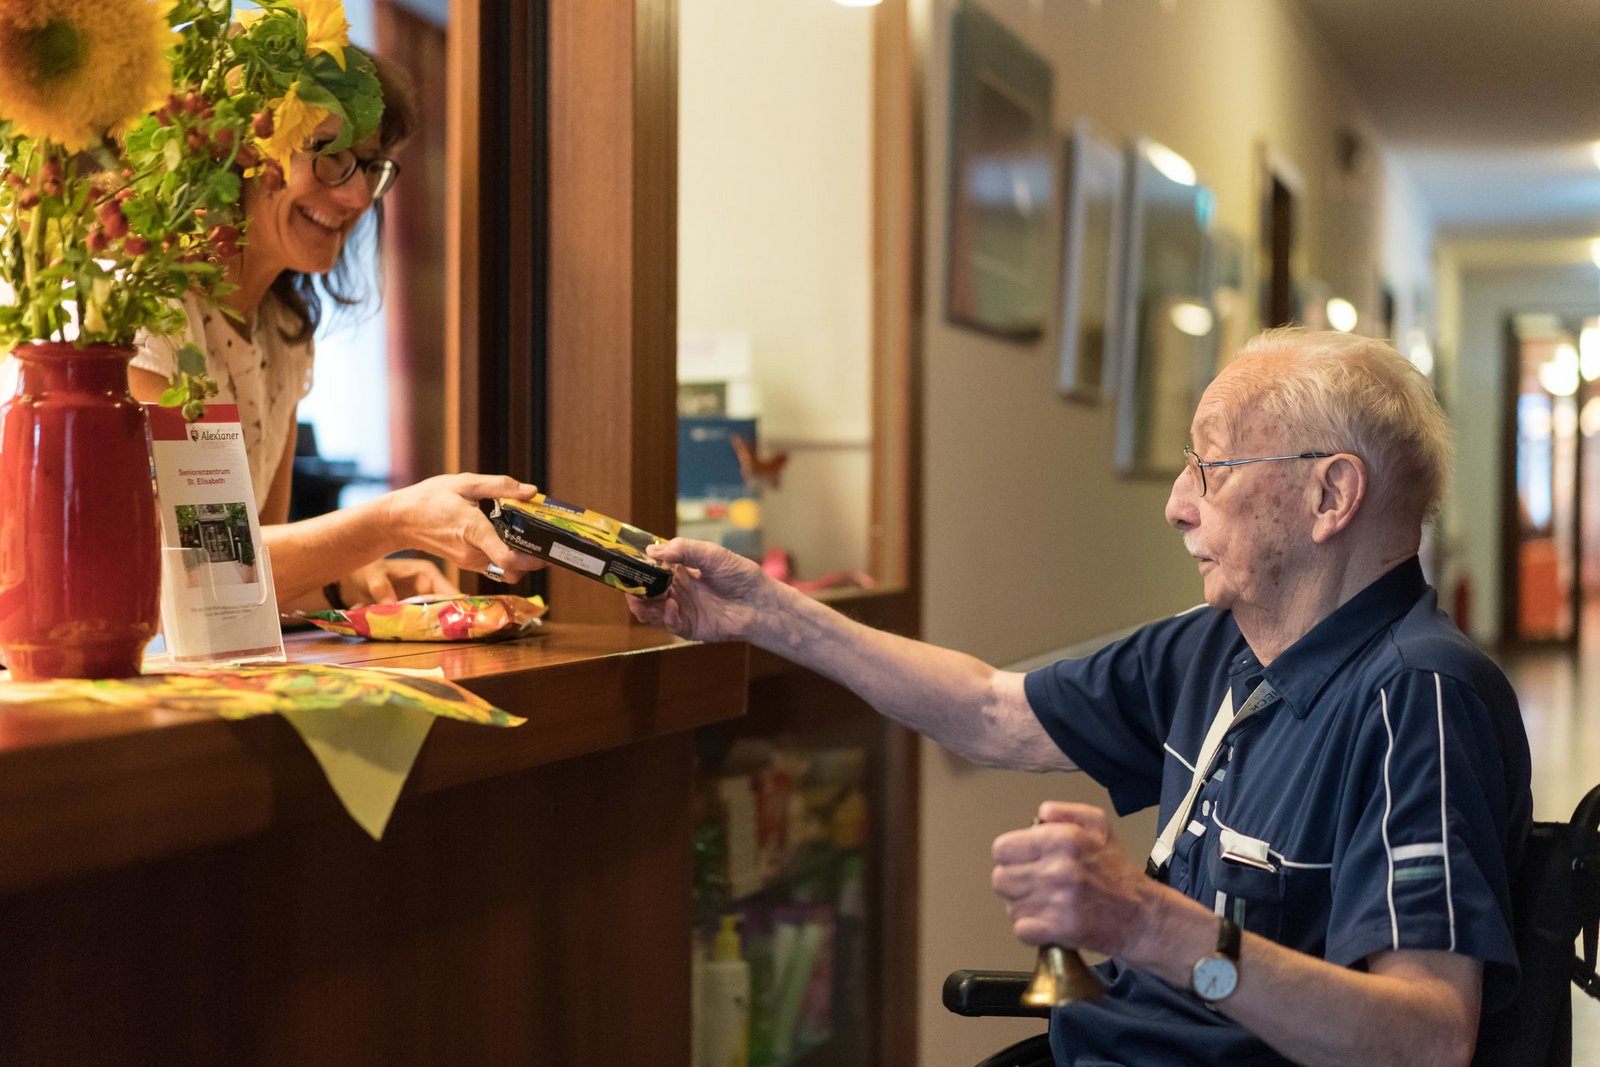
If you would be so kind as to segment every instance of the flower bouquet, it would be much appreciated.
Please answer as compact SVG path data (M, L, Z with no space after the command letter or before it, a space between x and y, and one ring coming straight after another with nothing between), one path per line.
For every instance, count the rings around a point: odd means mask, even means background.
M17 393L0 404L0 652L16 676L112 676L133 674L157 621L158 538L143 411L127 392L127 363L140 332L172 336L185 325L181 299L191 289L213 300L225 294L223 263L249 239L238 207L243 181L281 182L309 133L330 113L343 119L339 138L323 150L339 151L375 130L383 106L371 60L346 46L348 29L339 0L264 0L234 23L230 0L0 0L0 286L0 354L10 348L19 368ZM196 418L216 386L205 377L202 353L191 345L179 351L179 369L162 399Z

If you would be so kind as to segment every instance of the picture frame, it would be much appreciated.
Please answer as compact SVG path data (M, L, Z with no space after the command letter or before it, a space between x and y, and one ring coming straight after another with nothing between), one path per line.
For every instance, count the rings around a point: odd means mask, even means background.
M1211 378L1233 360L1249 336L1257 332L1255 302L1252 296L1251 265L1246 242L1237 232L1220 227L1213 227L1207 237L1206 275L1216 322L1211 349Z
M1063 396L1085 403L1099 403L1118 340L1126 157L1124 152L1094 136L1087 121L1078 122L1066 142L1064 172L1066 176L1062 215L1061 325L1058 388Z
M946 317L951 323L1010 340L1033 342L1044 335L1051 295L1049 223L1054 211L1056 150L1052 124L1052 71L1049 63L973 2L966 0L952 12L950 127L946 269Z
M1211 191L1197 181L1192 168L1177 154L1150 139L1138 138L1128 147L1125 238L1123 256L1118 362L1119 372L1114 463L1119 474L1171 478L1183 468L1182 449L1199 395L1216 371L1215 339L1216 313L1207 279L1208 235L1215 204Z

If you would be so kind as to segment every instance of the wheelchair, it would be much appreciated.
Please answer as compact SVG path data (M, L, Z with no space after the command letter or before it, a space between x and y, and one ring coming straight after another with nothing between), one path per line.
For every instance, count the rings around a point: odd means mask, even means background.
M1021 999L1033 975L1023 971L986 971L965 969L953 972L945 979L942 995L944 1006L953 1013L968 1017L1035 1017L1047 1021L1050 1009L1024 1006ZM1019 1041L983 1060L977 1067L1053 1067L1054 1062L1046 1032Z

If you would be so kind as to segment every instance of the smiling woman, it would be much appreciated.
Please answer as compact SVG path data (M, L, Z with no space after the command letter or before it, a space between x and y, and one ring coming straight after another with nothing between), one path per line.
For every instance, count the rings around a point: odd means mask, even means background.
M476 572L494 565L513 582L536 562L506 547L475 505L481 497L528 497L534 489L511 478L463 474L435 477L352 508L292 524L287 523L299 405L310 389L316 328L329 310L362 302L364 273L353 262L352 237L368 227L380 229L382 200L400 172L392 158L413 127L411 108L399 76L328 28L327 20L310 19L303 47L338 55L340 70L303 95L295 81L256 125L268 162L245 184L241 202L247 219L242 242L220 254L225 280L231 287L216 309L186 298L187 326L178 337L145 337L129 372L133 393L148 402L159 397L185 343L197 345L205 355L206 373L219 385L218 401L237 405L279 603L284 609L355 605L414 595L458 592L431 561L385 558L404 549L419 549Z

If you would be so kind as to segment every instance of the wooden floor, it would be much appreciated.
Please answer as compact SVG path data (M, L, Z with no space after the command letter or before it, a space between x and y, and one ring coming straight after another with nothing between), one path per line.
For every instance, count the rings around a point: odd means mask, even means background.
M1543 820L1566 819L1587 790L1600 783L1600 626L1590 626L1586 632L1594 636L1581 651L1528 651L1502 654L1499 658L1519 695L1531 748L1535 817ZM1574 990L1574 1067L1600 1067L1600 1003Z

